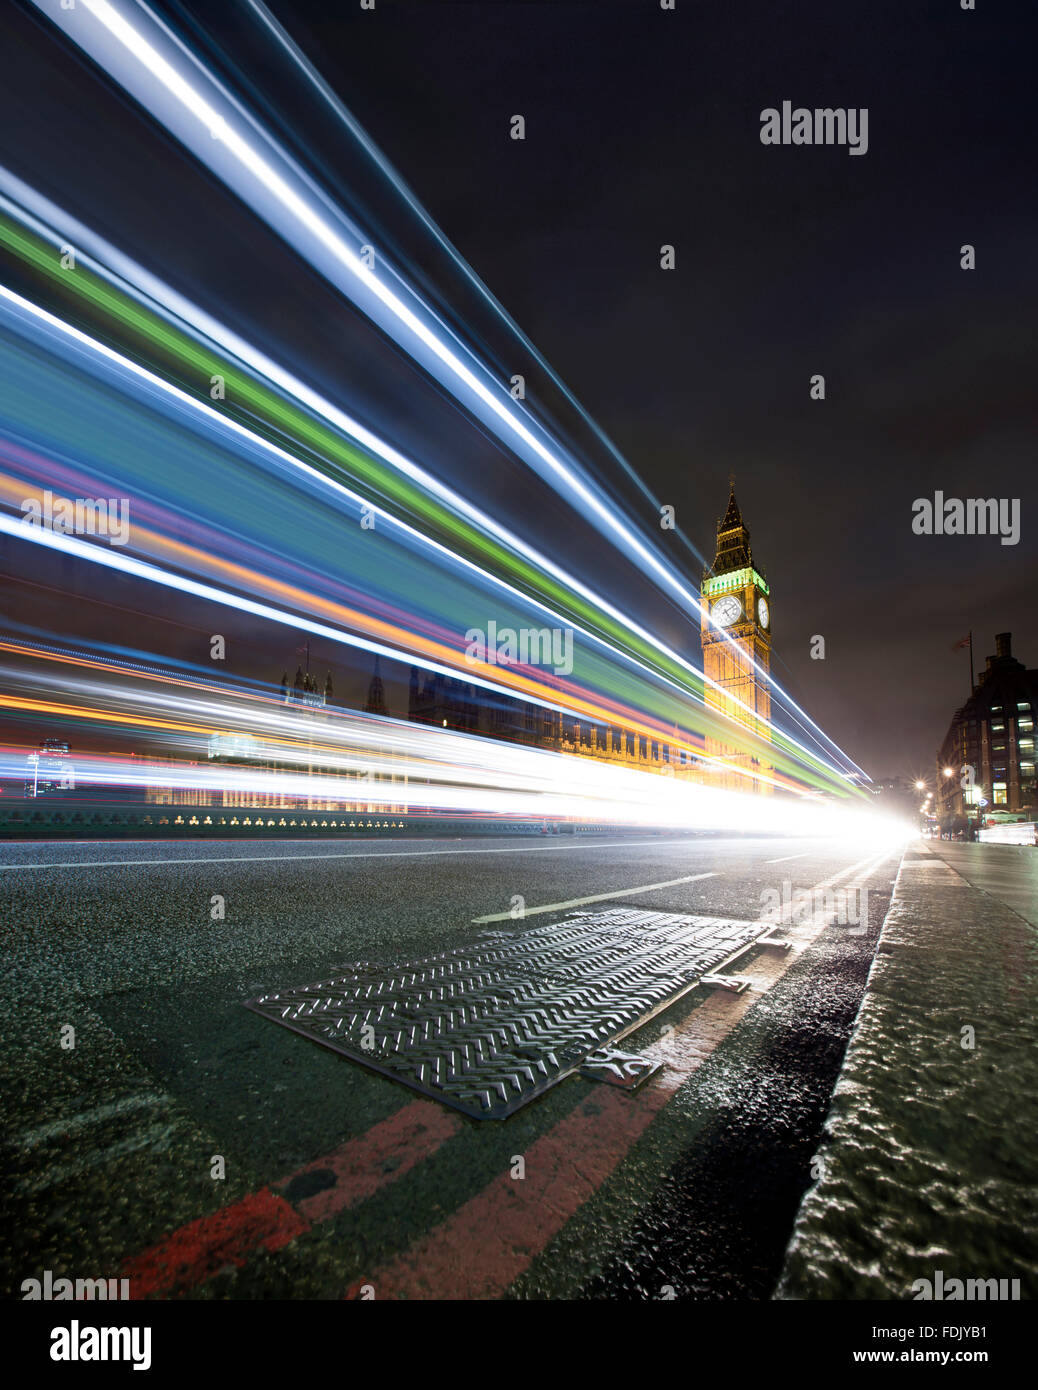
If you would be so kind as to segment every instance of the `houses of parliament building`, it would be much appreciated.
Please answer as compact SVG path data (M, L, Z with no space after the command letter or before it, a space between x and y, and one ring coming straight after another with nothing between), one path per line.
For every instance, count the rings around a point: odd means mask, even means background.
M423 673L411 667L408 716L413 721L500 738L681 777L732 790L770 790L767 765L714 737L707 738L702 758L665 741L537 707L505 695L496 696L457 677ZM704 625L701 633L706 708L727 716L764 739L769 739L770 689L771 600L768 582L753 560L749 534L736 499L733 482L724 517L718 521L715 559L700 584L702 600L716 626ZM687 744L692 738L675 730L675 736Z
M748 532L732 486L724 517L718 522L715 559L702 577L701 594L713 622L702 626L702 664L706 680L707 738L676 727L673 742L619 727L600 724L475 686L460 676L425 673L411 667L407 716L411 721L600 760L731 790L771 790L767 763L725 743L717 716L724 715L765 740L769 741L771 608L769 585L753 559ZM312 755L303 765L314 781L307 793L226 789L186 793L163 786L149 789L146 799L156 803L275 810L301 809L365 814L403 813L402 783L410 779L404 770L358 782L356 798L329 797L321 778L333 770L321 767L322 717L332 711L333 689L330 673L322 684L310 671L308 644L306 671L299 667L291 683L286 672L280 680L280 703L314 717ZM216 732L209 738L208 761L277 771L294 769L269 760L250 735ZM363 710L374 717L391 715L377 657Z

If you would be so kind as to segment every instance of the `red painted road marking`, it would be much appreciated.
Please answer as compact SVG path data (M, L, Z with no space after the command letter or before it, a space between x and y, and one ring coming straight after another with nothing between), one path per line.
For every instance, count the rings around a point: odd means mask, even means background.
M120 1274L130 1279L131 1297L138 1297L195 1285L210 1277L229 1264L242 1267L256 1249L277 1250L309 1228L309 1224L282 1198L265 1188L212 1214L190 1223L124 1265Z
M356 1297L361 1285L373 1285L376 1298L473 1300L499 1298L609 1176L686 1079L706 1059L748 1009L756 996L713 994L694 1010L685 1025L645 1053L667 1064L664 1073L643 1090L632 1095L603 1085L526 1151L525 1179L518 1181L505 1172L394 1261L352 1285L347 1297Z
M295 1174L275 1184L276 1189L283 1192L305 1175L324 1172L334 1175L335 1183L308 1197L290 1200L297 1211L313 1224L328 1219L340 1211L366 1200L386 1184L399 1178L430 1156L462 1127L458 1115L433 1101L419 1100L409 1104L359 1137L348 1142L329 1156L306 1165Z
M500 1297L537 1254L605 1180L670 1096L658 1088L633 1096L603 1087L602 1094L589 1098L526 1151L526 1178L516 1182L507 1171L399 1258L363 1282L373 1285L376 1298L477 1300Z
M131 1279L132 1297L185 1290L209 1279L228 1263L241 1267L255 1250L277 1250L315 1224L361 1202L426 1159L461 1128L458 1115L431 1101L412 1102L358 1137L271 1186L282 1191L303 1176L324 1170L336 1180L323 1190L293 1202L267 1187L185 1226L125 1264L120 1274Z

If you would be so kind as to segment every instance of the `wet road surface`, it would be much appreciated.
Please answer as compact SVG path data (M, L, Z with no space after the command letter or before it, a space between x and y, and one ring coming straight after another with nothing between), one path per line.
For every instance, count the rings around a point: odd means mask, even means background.
M339 1298L364 1289L378 1297L768 1297L796 1211L901 854L819 841L555 836L473 841L74 843L5 845L0 853L9 1013L3 1036L3 1082L9 1182L5 1285L48 1269L74 1277L131 1277L134 1296ZM663 1063L661 1072L634 1095L572 1076L504 1122L473 1121L247 1012L242 999L319 979L352 960L400 961L471 941L521 896L534 925L557 920L586 898L653 910L757 921L764 906L832 881L855 894L868 887L868 925L862 930L836 923L825 899L788 929L793 951L758 948L732 968L752 981L743 995L699 987L623 1043Z

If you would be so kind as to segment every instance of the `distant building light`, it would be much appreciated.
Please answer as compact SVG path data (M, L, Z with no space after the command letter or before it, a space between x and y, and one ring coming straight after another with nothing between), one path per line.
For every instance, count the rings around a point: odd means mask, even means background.
M251 735L228 732L211 735L208 741L207 751L209 759L220 758L239 760L258 760L260 756L260 748L257 740Z

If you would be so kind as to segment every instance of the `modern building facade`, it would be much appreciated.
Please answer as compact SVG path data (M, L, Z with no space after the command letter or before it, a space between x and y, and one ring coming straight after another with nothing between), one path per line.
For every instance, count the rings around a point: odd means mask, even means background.
M938 820L943 829L954 829L957 822L993 812L1017 813L1024 819L1038 819L1038 791L1035 767L1035 710L1038 705L1038 670L1029 670L1011 654L1011 633L996 634L996 650L978 676L971 698L955 713L938 752L936 773Z

